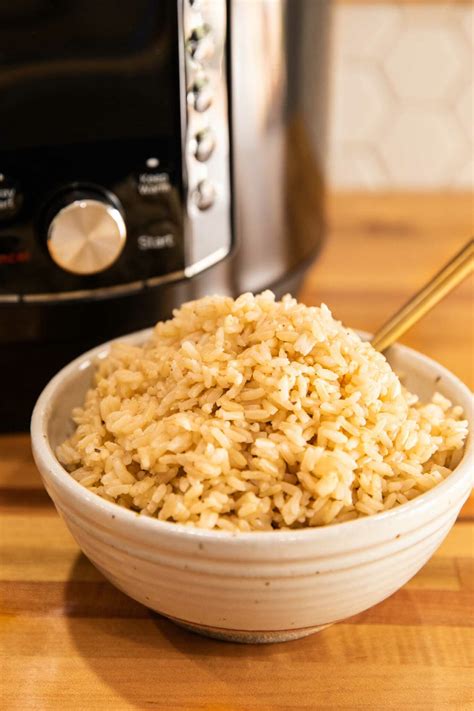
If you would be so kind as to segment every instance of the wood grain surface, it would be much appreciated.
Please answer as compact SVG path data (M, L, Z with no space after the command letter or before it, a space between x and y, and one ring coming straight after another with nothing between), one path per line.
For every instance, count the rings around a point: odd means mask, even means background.
M82 710L163 709L223 711L302 709L470 711L474 706L473 686L474 508L470 503L435 556L403 589L372 609L303 640L267 646L236 645L202 639L177 627L128 598L112 587L79 551L40 484L26 435L0 436L0 709ZM300 296L308 303L328 302L337 316L354 326L372 330L472 234L472 204L469 196L346 196L328 199L330 231L326 247L307 279ZM440 360L472 385L472 284L465 283L406 337L406 342Z

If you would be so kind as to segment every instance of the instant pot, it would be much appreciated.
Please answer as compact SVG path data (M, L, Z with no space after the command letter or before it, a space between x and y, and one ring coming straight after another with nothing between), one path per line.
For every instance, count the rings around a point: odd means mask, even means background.
M323 0L16 0L15 4L0 0L0 362L3 386L0 401L0 430L26 429L34 400L48 379L67 361L97 343L151 325L184 301L211 293L235 294L272 288L277 294L293 291L318 249L323 235L321 162L318 156L324 144L325 82L328 4Z

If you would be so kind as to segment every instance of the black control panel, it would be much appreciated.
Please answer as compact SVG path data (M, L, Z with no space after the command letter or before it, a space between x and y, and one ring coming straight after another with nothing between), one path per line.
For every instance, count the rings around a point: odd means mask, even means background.
M119 7L111 0L82 0L70 5L53 2L18 6L17 13L0 6L0 302L83 298L84 294L95 296L138 290L160 282L160 278L182 275L185 265L183 220L184 204L181 116L180 42L178 2L149 3L142 0ZM77 207L76 220L62 210L73 204ZM114 243L114 229L120 239Z
M2 169L0 180L0 295L39 300L52 294L60 298L74 297L74 293L113 287L134 290L153 283L163 276L184 270L183 195L181 180L181 165L176 162L177 147L159 139L130 140L117 142L103 142L77 146L29 149L0 154ZM83 198L92 198L117 208L122 215L126 230L126 240L122 251L108 268L92 274L73 273L57 263L48 249L48 231L53 220L64 207Z
M132 293L197 274L223 258L231 249L230 160L226 57L227 35L226 0L141 0L118 4L113 0L82 0L69 4L52 1L22 5L15 9L0 4L0 303L62 301Z
M189 296L188 282L225 258L232 249L232 214L228 66L229 0L135 0L129 2L113 0L48 0L0 4L0 366L6 385L0 404L0 430L26 428L34 401L47 380L71 358L98 343L153 324Z

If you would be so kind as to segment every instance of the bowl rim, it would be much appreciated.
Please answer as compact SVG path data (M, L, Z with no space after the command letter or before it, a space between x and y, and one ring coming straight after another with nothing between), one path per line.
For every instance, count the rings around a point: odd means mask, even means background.
M472 404L465 414L469 426L463 458L448 477L431 489L412 500L388 510L348 521L316 527L306 527L299 529L242 532L205 529L173 522L165 521L127 509L114 502L110 502L91 492L74 479L58 461L50 444L47 432L51 411L50 404L56 392L67 379L73 380L76 373L90 366L92 361L106 356L111 344L117 341L139 343L152 334L153 328L146 328L103 343L85 352L65 366L50 380L37 399L31 418L31 441L34 458L43 479L51 479L74 499L81 500L86 506L115 523L134 528L137 532L162 534L191 541L207 541L259 543L272 541L276 543L303 542L323 542L341 534L351 536L357 532L369 534L374 528L389 522L396 523L412 514L417 515L430 508L433 503L458 485L474 471L474 405L472 392L457 376L435 360L403 344L396 343L391 348L415 361L437 369L442 378L450 382ZM364 338L370 336L367 332L356 329ZM472 475L470 487L474 484Z

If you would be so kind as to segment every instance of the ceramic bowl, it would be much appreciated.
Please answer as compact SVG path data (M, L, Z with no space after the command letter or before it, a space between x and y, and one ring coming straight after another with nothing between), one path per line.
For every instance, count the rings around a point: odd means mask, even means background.
M463 407L470 422L470 432L463 459L453 473L436 488L397 508L365 518L325 527L286 531L239 533L204 531L137 515L86 490L67 473L54 456L55 447L72 432L71 409L82 402L90 381L95 360L106 356L110 347L107 343L76 359L56 375L42 393L33 412L31 433L34 456L48 493L82 551L113 584L135 600L186 627L209 636L241 642L274 642L302 637L373 606L399 589L423 566L445 538L472 488L474 463L474 430L472 396L467 387L443 366L400 344L390 350L389 359L408 387L426 400L435 389ZM147 338L147 330L126 337L130 343L138 344Z

